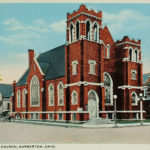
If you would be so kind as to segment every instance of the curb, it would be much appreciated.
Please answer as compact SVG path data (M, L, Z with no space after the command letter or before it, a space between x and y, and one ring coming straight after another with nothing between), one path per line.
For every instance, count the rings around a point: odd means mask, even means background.
M63 123L51 122L46 122L42 121L44 122L34 121L26 121L20 120L22 121L18 120L14 120L16 121L11 121L13 124L13 122L16 123L22 123L36 125L43 125L50 126L65 127L71 127L69 128L73 127L77 128L75 127L82 128L120 128L129 127L133 127L142 126L140 127L145 126L150 126L150 123L143 123L143 125L140 124L140 123L120 124L118 123L117 125L113 124L106 124L96 125L92 125L76 124Z

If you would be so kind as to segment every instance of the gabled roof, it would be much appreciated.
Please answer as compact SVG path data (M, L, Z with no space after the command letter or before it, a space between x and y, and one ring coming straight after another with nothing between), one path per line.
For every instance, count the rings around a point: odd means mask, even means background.
M57 78L65 76L65 45L61 45L63 46L60 46L48 51L41 54L39 56L37 59L37 61L41 69L45 75L45 80L48 80ZM17 83L16 85L17 87L20 86L25 85L27 82L28 75L30 71L29 67Z
M12 91L13 93L12 89L12 85L10 84L0 84L0 92L2 95L2 97L6 98L10 98L12 95Z
M29 73L29 69L26 70L26 71L17 83L16 86L16 87L24 85L27 83L27 78Z
M143 74L143 84L147 83L146 82L150 77L150 73L145 73L147 74Z
M47 80L54 79L56 78L65 76L65 45L63 45L58 47L41 54L39 56L37 59L38 62L42 70L45 75L45 79Z

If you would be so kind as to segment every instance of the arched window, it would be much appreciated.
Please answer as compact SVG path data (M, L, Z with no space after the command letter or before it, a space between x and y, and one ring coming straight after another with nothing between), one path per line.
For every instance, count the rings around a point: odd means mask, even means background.
M59 105L63 105L64 103L64 92L63 83L61 81L58 86L58 103Z
M72 93L72 103L73 105L77 105L78 100L78 96L76 91L74 90Z
M72 75L77 75L77 67L78 61L76 60L74 61L72 61Z
M54 89L53 84L50 84L49 87L49 105L52 106L54 105Z
M138 99L138 97L136 93L134 92L132 92L131 97L132 106L133 105L137 105Z
M76 24L76 40L78 40L80 35L79 24L78 20Z
M96 41L97 43L98 39L98 30L97 23L95 23L94 26L94 41Z
M24 89L23 92L23 107L25 107L26 103L26 89Z
M90 22L88 20L86 23L86 39L90 40Z
M39 106L40 104L40 87L38 78L35 76L33 76L30 84L30 89L31 103L30 105L33 106Z
M141 60L141 52L139 50L138 58L140 62Z
M17 107L19 108L20 107L21 99L21 94L19 89L17 92Z
M73 42L73 25L71 23L70 28L70 42Z
M107 48L107 57L109 60L110 56L110 45L108 43Z
M135 50L135 61L138 62L138 52L139 51Z
M129 52L129 60L132 61L132 49L130 47Z
M113 83L111 77L108 73L104 73L104 80L105 94L105 103L108 104L112 104L113 102Z

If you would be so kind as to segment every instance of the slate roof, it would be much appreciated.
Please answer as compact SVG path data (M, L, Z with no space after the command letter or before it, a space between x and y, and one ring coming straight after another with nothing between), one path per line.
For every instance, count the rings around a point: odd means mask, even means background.
M65 76L65 45L64 45L57 47L53 49L43 53L38 56L37 61L41 69L45 75L45 80L49 80ZM26 81L28 77L28 75L30 71L28 68L26 71L17 83L16 86L21 86L26 84L27 83Z
M12 91L13 93L12 89L12 85L8 84L0 84L0 92L2 95L2 97L6 98L10 98L12 95Z
M150 73L146 73L148 74L143 74L143 84L145 84L148 79L149 77L150 79Z
M58 47L41 54L39 56L37 59L38 62L42 70L45 75L45 79L47 80L54 79L56 78L65 76L65 45L63 45Z

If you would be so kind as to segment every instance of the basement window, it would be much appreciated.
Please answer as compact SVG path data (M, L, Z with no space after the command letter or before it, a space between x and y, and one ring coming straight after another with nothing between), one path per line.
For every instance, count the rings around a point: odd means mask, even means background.
M59 116L59 120L63 120L63 114L59 114L58 118Z

